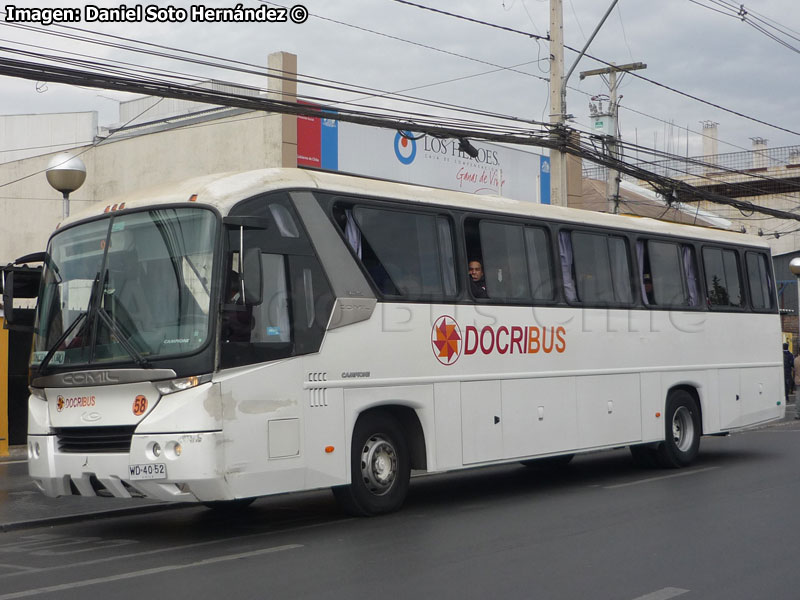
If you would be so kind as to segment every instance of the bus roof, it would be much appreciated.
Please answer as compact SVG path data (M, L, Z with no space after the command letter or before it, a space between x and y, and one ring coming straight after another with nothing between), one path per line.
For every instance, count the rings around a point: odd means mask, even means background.
M671 223L650 218L610 214L578 209L546 205L489 195L478 195L414 185L325 172L293 168L270 168L258 170L212 174L124 194L107 203L99 204L63 222L62 227L112 210L138 208L191 201L215 208L225 216L236 203L260 193L285 189L297 190L308 189L350 195L402 200L421 204L500 213L507 215L544 219L584 225L597 225L627 230L762 247L768 247L767 243L758 237L703 227Z

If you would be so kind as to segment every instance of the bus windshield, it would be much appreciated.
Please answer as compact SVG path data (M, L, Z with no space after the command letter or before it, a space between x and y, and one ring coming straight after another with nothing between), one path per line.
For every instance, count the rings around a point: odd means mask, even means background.
M33 364L41 368L125 362L146 366L152 359L197 351L207 342L209 334L212 269L218 220L212 211L199 208L169 208L122 214L68 228L51 238L45 263L34 336Z

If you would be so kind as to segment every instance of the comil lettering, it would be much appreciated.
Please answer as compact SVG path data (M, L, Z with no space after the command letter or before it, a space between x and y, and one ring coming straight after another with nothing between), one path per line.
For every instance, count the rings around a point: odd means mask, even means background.
M465 327L464 354L471 355L479 352L485 355L494 354L535 354L541 352L547 354L552 352L563 353L566 349L566 331L564 327L514 326L509 327L503 326L496 327L486 326L479 330L474 326Z

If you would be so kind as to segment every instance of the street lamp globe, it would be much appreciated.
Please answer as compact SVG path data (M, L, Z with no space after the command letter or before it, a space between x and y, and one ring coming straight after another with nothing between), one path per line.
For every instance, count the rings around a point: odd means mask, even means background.
M63 218L69 217L69 194L74 191L80 188L86 178L86 168L82 160L76 156L71 156L67 153L61 153L52 158L46 171L46 177L49 184L63 195Z
M789 264L789 268L792 273L796 276L800 277L800 256L791 259Z

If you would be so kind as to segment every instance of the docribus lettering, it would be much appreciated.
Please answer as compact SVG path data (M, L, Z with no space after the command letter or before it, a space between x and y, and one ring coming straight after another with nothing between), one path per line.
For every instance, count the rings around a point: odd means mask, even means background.
M566 331L564 327L514 326L510 328L503 326L496 328L492 326L485 326L479 330L474 326L465 326L464 352L465 356L475 354L479 351L486 356L493 353L503 354L533 354L542 353L549 354L553 352L562 353L566 350Z
M64 398L63 396L58 396L57 401L57 409L60 413L63 410L73 408L79 408L92 407L96 405L95 395L90 396L85 396Z

